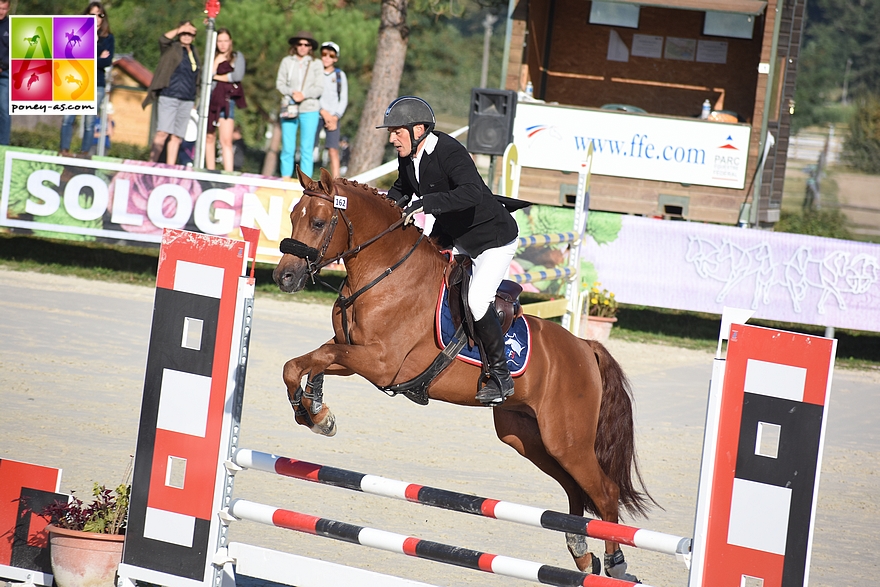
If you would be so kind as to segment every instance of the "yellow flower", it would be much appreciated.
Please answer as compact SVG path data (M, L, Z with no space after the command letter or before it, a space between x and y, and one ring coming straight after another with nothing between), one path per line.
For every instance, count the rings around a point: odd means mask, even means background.
M593 304L597 304L598 302L598 298L594 297L592 297L590 301Z

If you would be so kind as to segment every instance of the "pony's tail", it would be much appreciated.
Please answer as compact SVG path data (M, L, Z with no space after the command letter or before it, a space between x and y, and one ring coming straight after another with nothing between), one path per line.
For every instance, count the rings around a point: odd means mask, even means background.
M600 466L609 478L618 485L620 505L630 514L645 516L651 504L658 505L646 490L640 471L634 443L633 402L630 384L623 370L619 364L601 343L594 341L587 341L597 358L603 383L603 390L595 446L595 451Z

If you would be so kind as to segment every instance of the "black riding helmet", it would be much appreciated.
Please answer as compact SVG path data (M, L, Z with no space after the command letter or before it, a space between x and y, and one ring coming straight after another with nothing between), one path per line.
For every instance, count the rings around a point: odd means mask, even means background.
M420 142L435 128L435 119L433 111L429 104L421 98L410 96L402 96L394 100L385 111L383 124L376 128L403 127L408 129L411 138L412 150L409 156L414 155ZM417 141L414 136L413 127L417 124L424 124L427 130Z

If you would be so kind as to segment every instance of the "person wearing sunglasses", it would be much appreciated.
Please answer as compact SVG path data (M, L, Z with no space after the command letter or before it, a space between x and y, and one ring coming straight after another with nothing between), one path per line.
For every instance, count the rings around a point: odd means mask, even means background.
M151 148L150 161L157 162L164 147L167 164L176 164L181 143L186 134L186 130L194 104L198 87L200 66L197 54L192 45L198 30L190 20L180 22L178 27L167 32L159 38L160 54L159 62L146 96L142 104L143 108L155 102L157 109L157 125Z
M89 153L93 144L92 138L105 95L105 71L112 63L115 47L114 37L110 30L109 20L101 2L93 1L88 4L84 14L94 16L96 21L97 52L96 101L99 109L98 116L84 115L84 132L80 150L84 154ZM63 156L69 156L71 143L73 138L76 115L65 115L62 120L60 144L60 151Z
M300 163L299 167L304 174L311 176L314 169L314 144L320 117L320 105L319 101L324 89L323 65L311 56L318 47L318 43L309 31L299 31L289 39L290 50L280 63L276 80L276 87L281 95L280 119L282 139L282 146L280 158L281 173L282 179L289 179L293 177L295 155L297 143L297 133L299 130Z

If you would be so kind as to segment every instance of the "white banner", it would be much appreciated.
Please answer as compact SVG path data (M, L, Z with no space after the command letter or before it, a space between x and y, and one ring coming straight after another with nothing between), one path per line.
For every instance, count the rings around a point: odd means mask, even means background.
M752 309L755 317L769 320L880 332L880 245L796 234L687 222L675 222L608 214L602 223L601 245L593 238L587 238L581 254L582 260L593 264L599 281L623 303L721 314L724 306Z
M514 129L514 139L522 166L578 172L588 144L592 142L594 155L592 174L740 189L745 187L747 160L751 127L747 125L572 108L520 102L517 107Z
M280 258L279 241L291 234L289 212L302 194L301 184L246 174L236 176L186 170L180 167L136 161L116 162L69 158L24 152L7 149L3 161L2 196L0 200L0 226L26 230L40 236L111 242L125 241L160 243L164 227L240 239L239 225L262 229L256 257L259 262L275 263Z

